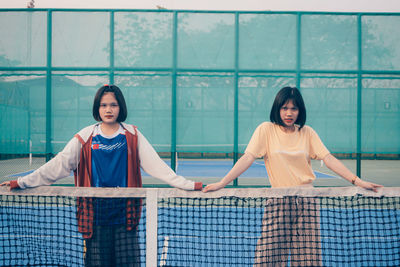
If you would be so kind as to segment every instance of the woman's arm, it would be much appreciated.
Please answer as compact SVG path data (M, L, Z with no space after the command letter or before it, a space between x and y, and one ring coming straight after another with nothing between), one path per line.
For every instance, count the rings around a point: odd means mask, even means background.
M74 137L73 139L69 141L65 148L52 159L30 174L12 181L3 182L0 186L11 186L11 189L17 188L21 188L21 189L46 185L50 185L62 178L70 176L71 171L76 169L78 165L80 155L79 154L81 145L78 139Z
M224 178L219 181L219 182L207 185L203 190L203 192L215 191L225 187L228 184L238 177L245 171L250 167L255 160L255 157L249 153L246 153L239 159L233 167Z
M339 175L348 181L354 184L363 188L377 192L378 187L379 188L383 186L381 185L375 184L370 182L364 181L355 175L335 157L331 154L328 154L323 160L326 166L337 174Z
M174 187L186 190L201 190L202 186L202 182L195 182L187 179L182 176L178 175L162 160L154 149L144 136L138 131L138 146L140 162L141 167L145 172L151 176L161 180L165 182Z

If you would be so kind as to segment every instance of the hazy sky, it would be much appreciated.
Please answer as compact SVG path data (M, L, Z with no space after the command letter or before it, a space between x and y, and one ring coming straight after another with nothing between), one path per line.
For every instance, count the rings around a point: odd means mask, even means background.
M326 11L349 12L400 12L400 0L35 0L35 8L84 8L115 9L155 9L159 6L169 9L200 10L252 10L257 11L261 10L282 11ZM25 8L30 0L0 0L0 8Z

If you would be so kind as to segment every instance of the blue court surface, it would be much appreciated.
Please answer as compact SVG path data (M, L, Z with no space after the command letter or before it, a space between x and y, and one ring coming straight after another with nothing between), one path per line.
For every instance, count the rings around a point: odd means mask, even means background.
M179 160L176 169L178 174L187 177L221 177L225 176L233 166L233 161L227 161L217 160L213 161L205 160ZM263 161L255 161L250 168L243 173L240 177L255 178L265 177L266 178L268 177ZM317 178L337 178L331 175L320 172L313 171ZM29 171L17 173L7 176L10 177L18 177L26 175L34 171L35 170L29 170ZM142 171L143 176L149 176L148 174ZM170 160L165 161L170 167ZM70 176L73 176L73 173L71 172Z
M158 261L160 266L252 266L257 242L261 234L262 219L264 212L263 208L246 208L246 212L237 212L237 208L216 207L210 208L187 208L159 207L159 214ZM0 207L1 220L0 225L0 266L31 265L42 266L46 262L48 266L83 266L83 239L77 231L77 223L75 217L76 208L72 207L61 207L50 206L46 209L29 206L25 206L9 208L4 206ZM397 220L400 215L399 210L391 209L383 210L363 209L341 210L320 208L320 229L323 265L326 266L355 266L400 266L399 250L400 234ZM145 266L145 245L144 218L139 225L139 233L141 252L141 266ZM185 215L179 224L174 223L167 218L178 214ZM204 214L201 209L207 209L208 219L196 214ZM55 215L68 213L68 218L60 219ZM381 216L393 219L382 224ZM357 257L361 251L363 258ZM22 213L24 218L30 220L22 221ZM373 263L366 265L367 260ZM142 218L146 211L144 207ZM229 212L233 208L236 212Z
M177 165L177 174L187 177L223 177L229 172L233 165L233 161L218 161L184 160L180 160ZM254 178L255 177L268 177L266 169L263 161L255 161L250 168L243 173L240 177ZM319 172L314 172L317 178L336 178L333 176ZM167 164L170 164L169 161L166 161Z

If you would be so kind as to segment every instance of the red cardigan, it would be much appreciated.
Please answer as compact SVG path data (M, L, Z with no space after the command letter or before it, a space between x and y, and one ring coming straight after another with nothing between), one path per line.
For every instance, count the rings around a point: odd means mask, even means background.
M142 187L140 164L137 145L138 141L136 126L134 125L135 135L131 133L127 130L126 132L128 160L127 169L127 187ZM82 138L80 135L76 134L75 137L81 142L82 146L80 157L80 161L78 165L77 171L75 171L75 186L82 187L91 187L92 162L91 155L92 133L86 142ZM77 198L77 215L79 232L81 232L84 238L91 238L93 231L93 224L94 216L92 198ZM127 230L131 230L136 229L140 219L141 207L142 199L127 199L127 213L126 211L127 218Z

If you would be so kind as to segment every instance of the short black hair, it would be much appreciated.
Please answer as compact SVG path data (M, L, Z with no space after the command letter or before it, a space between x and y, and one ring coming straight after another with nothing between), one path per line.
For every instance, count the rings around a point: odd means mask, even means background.
M114 95L118 103L119 107L119 114L117 120L117 122L123 122L126 120L127 116L127 109L125 100L123 95L121 91L118 87L114 85L109 85L107 84L99 88L95 96L92 110L93 116L96 121L101 121L101 118L99 113L100 103L101 99L105 93L114 93Z
M270 116L270 121L279 125L285 126L280 116L280 110L282 106L286 104L290 100L292 100L294 105L299 109L299 113L295 124L299 125L301 129L305 125L306 119L306 110L304 102L301 94L298 88L294 87L283 87L277 94L271 109Z

